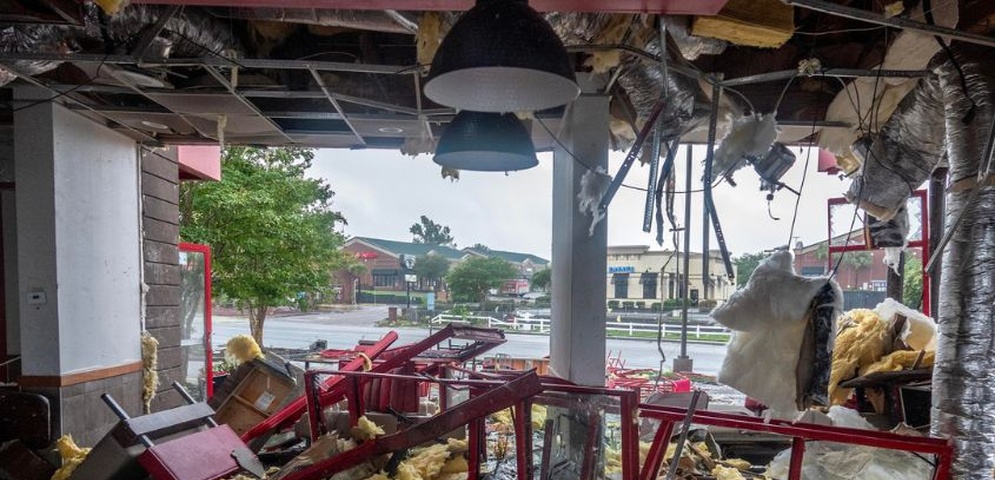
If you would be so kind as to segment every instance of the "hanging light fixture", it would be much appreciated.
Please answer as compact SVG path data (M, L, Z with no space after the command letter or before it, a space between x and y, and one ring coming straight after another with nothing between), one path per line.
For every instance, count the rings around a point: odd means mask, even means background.
M485 112L535 111L564 105L574 100L580 92L570 60L562 41L545 19L524 0L477 0L476 5L462 16L443 40L434 58L424 91L426 96L437 103L458 109Z
M461 111L446 128L438 143L433 161L441 166L470 171L504 172L527 169L538 165L534 145L528 132L524 125L515 115L483 112Z

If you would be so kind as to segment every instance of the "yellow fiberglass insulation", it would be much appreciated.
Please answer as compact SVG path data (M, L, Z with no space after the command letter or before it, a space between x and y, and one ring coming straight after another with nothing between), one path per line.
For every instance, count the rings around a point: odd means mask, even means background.
M547 416L546 407L539 405L533 404L531 408L531 423L533 429L538 429L544 426ZM512 417L512 409L509 408L496 412L491 416L493 420L510 430L514 428Z
M143 331L140 338L141 348L141 355L143 367L142 372L142 379L143 383L142 388L143 410L145 414L151 413L151 402L155 395L159 385L159 381L157 369L157 358L158 340L147 331Z
M442 473L438 476L431 480L468 480L468 472L459 472L457 473Z
M449 456L449 451L447 445L438 444L412 451L412 455L405 463L415 468L421 477L427 479L431 479L440 473Z
M447 460L440 470L439 474L450 474L466 472L468 471L468 463L465 457L461 456L457 456L448 460Z
M447 446L450 452L465 452L468 448L468 443L466 439L447 438Z
M241 334L230 339L226 344L225 350L226 356L234 358L239 364L263 356L260 347L253 337L249 335Z
M745 478L738 469L723 466L721 465L717 465L711 470L711 475L715 477L716 480L745 480Z
M625 14L612 14L607 24L594 38L592 43L600 45L610 45L622 43L630 30L640 26L633 15ZM614 49L610 50L592 52L585 65L591 67L594 73L606 73L621 63L621 50Z
M384 429L368 419L365 415L359 418L357 422L357 426L350 430L350 434L355 438L361 441L366 441L385 434Z
M130 3L126 0L94 0L94 3L98 5L106 14L110 15L114 15Z
M857 309L847 312L840 320L833 353L832 369L829 382L829 391L831 404L838 405L845 403L852 390L838 386L842 382L863 374L865 369L883 357L890 347L890 325L873 311L866 309Z
M401 462L398 466L397 471L394 478L398 480L425 480L415 468L406 462Z
M85 460L91 449L78 447L69 434L61 436L57 441L56 446L62 461L62 465L51 478L51 480L68 480L77 467Z
M919 356L920 352L913 350L901 350L890 353L878 361L861 370L861 375L867 375L878 372L897 371L905 369L911 369ZM921 368L927 368L933 366L935 359L935 352L931 351L926 351L918 367Z
M442 16L436 12L424 12L421 17L418 30L416 34L416 44L417 60L419 65L431 65L433 61L435 54L439 47L444 36Z

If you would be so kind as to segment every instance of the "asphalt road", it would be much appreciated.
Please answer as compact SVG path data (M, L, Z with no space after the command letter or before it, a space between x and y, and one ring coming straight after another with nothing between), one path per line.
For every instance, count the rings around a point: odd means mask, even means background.
M374 340L389 332L389 328L377 327L373 324L387 316L386 307L373 306L342 313L326 313L273 317L265 321L264 342L267 347L288 348L307 348L314 340L322 339L328 341L328 348L341 349L351 348L360 340ZM659 368L660 357L655 341L620 339L608 339L606 347L613 357L620 354L627 368ZM549 337L540 335L506 334L509 341L487 354L502 353L515 357L541 357L549 354ZM694 370L699 373L716 374L724 357L725 347L720 345L688 344L688 355L694 360ZM249 333L248 322L245 318L214 316L212 341L215 346L221 346L230 338L238 334ZM427 336L428 330L417 328L398 328L399 339L398 344L411 343ZM669 369L673 358L679 354L679 343L665 342L662 348L667 357L665 367Z

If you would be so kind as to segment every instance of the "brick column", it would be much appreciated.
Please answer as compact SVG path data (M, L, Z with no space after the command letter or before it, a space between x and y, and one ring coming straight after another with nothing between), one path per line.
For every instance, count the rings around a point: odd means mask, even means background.
M143 151L141 163L144 281L148 288L145 298L146 329L159 341L158 359L159 391L152 403L153 412L174 407L182 403L181 397L169 386L174 380L182 382L181 354L180 279L178 248L179 233L178 180L179 169L176 161L158 152Z

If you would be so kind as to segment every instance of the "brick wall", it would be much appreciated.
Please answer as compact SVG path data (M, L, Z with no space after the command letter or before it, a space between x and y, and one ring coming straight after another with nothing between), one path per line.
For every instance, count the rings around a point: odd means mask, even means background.
M158 359L159 391L152 403L153 410L157 411L181 405L182 400L170 386L174 380L182 381L181 353L180 278L178 246L179 232L178 183L178 166L175 161L156 153L145 152L142 158L142 188L144 267L145 283L148 288L145 300L146 328L159 342Z
M30 387L23 390L45 395L49 399L52 416L52 440L64 434L71 434L77 444L84 447L93 447L119 420L99 396L107 392L131 416L139 416L142 412L142 402L141 395L142 373L138 371L62 387Z

